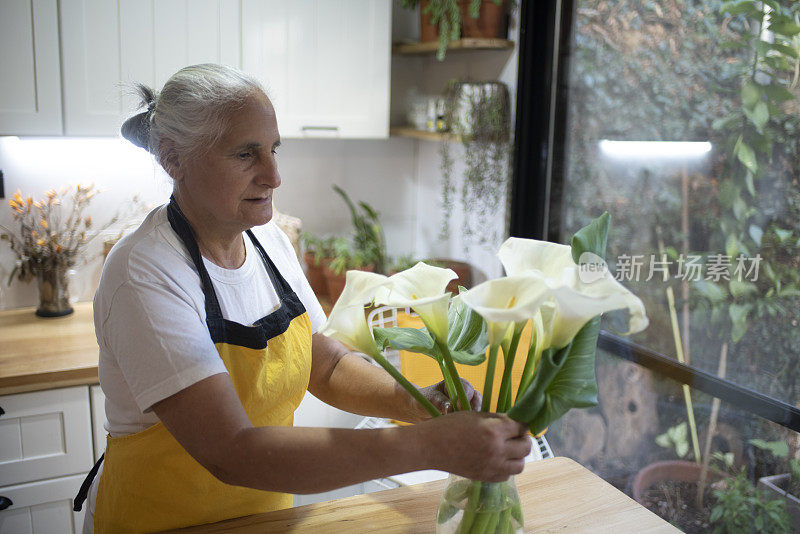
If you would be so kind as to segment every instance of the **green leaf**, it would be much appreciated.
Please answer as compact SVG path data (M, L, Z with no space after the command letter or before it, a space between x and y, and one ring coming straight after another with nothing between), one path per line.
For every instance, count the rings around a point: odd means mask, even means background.
M781 243L783 243L792 236L792 232L793 231L779 228L775 228L775 232L779 239Z
M785 441L773 441L769 442L759 439L751 439L747 441L757 448L768 451L774 456L780 458L786 458L789 452L788 445Z
M796 24L788 22L774 22L769 25L768 29L773 32L779 34L786 36L792 36L797 35L800 31L800 27Z
M751 282L736 280L738 279L731 279L729 282L729 290L732 296L736 298L746 295L757 294L758 290L757 286Z
M509 417L528 425L534 434L538 434L573 407L588 407L597 405L598 388L595 373L595 354L600 325L600 316L589 321L577 334L570 345L556 352L550 348L544 352L531 384L518 400L508 413Z
M749 228L749 234L758 247L760 248L763 235L763 231L758 225L752 224Z
M727 2L721 6L720 11L722 14L727 13L731 15L736 15L744 13L758 12L758 10L755 6L755 2L750 0L742 0L744 1L732 2Z
M741 97L743 105L746 109L753 108L759 100L760 102L761 92L758 85L749 79L743 86L741 90Z
M420 329L410 328L402 328L398 327L386 328L376 327L373 329L375 340L380 350L384 350L388 346L393 348L399 350L421 353L429 355L434 345L434 342L430 335Z
M767 105L765 101L759 101L754 106L752 110L745 109L745 114L758 131L762 132L764 127L769 119L769 113Z
M689 445L687 441L684 441L676 443L675 451L677 455L681 458L685 457L689 450Z
M753 306L749 304L731 304L729 308L729 315L732 322L732 327L731 338L733 342L738 342L743 337L747 330L747 316Z
M742 221L745 219L748 205L745 202L741 197L737 195L733 202L732 209L733 207L733 213L737 220ZM734 254L728 254L731 255L736 255Z
M788 45L780 43L771 43L770 46L772 49L778 52L789 56L793 58L798 58L798 51L794 48Z
M782 102L791 100L795 98L793 94L789 90L784 87L779 85L772 84L770 85L764 86L764 91L767 96L772 100L778 102Z
M745 176L745 180L748 191L752 197L756 197L756 193L754 185L754 177L753 172L747 171Z
M581 254L585 252L591 252L604 259L605 255L608 235L610 228L610 216L608 212L604 213L574 234L571 243L573 260L578 263Z
M712 303L718 303L724 301L727 296L727 292L720 286L708 280L698 280L693 283L693 288L699 292L701 296L702 296Z
M725 129L732 125L740 120L740 114L735 112L723 117L715 120L712 124L712 129L717 131Z
M752 148L744 142L742 141L737 152L737 158L748 170L754 174L757 174L758 166L755 154Z
M456 363L473 366L479 365L486 360L486 351L474 353L463 351L451 350L450 353L452 358Z

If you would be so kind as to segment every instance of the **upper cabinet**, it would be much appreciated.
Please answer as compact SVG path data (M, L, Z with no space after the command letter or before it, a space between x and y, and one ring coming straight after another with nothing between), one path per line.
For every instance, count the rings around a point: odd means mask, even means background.
M187 65L210 62L227 64L240 67L240 15L238 1L220 0L61 0L60 5L62 50L64 65L64 129L66 135L117 135L121 124L137 107L136 97L132 94L133 84L137 82L159 89L173 73Z
M255 76L264 84L275 106L282 137L387 138L389 127L391 0L1 0L0 5L0 56L4 68L0 72L0 135L116 136L123 121L138 107L132 86L137 82L159 89L174 72L187 65L210 62L233 65Z
M57 0L3 0L0 12L0 93L0 135L62 135L62 114L60 84Z
M266 88L274 104L282 137L386 138L389 130L389 96L391 41L391 0L242 0L242 66L245 71L256 76Z

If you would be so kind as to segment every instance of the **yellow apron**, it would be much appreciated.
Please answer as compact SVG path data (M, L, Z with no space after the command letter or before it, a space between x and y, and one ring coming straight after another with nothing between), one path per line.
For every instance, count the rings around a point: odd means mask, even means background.
M160 422L140 432L119 438L108 437L103 469L99 482L94 520L95 532L149 532L208 523L292 506L292 495L251 489L223 484L193 459ZM303 305L251 232L247 231L263 261L281 301L281 307L249 327L223 319L218 301L191 228L172 198L168 210L169 221L188 249L201 278L206 301L207 322L210 334L231 378L236 391L253 426L292 426L294 412L300 403L308 386L311 366L311 324Z

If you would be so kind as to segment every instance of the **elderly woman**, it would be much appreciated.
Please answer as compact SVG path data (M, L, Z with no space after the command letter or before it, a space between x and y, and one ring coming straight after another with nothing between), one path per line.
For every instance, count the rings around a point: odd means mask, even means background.
M317 333L325 317L301 270L289 240L271 220L273 193L281 183L275 155L281 143L274 108L258 83L235 69L214 65L199 65L184 68L169 79L160 94L139 86L147 110L125 122L121 131L128 140L152 152L174 182L171 202L152 211L137 230L117 244L107 259L94 303L95 325L100 351L100 382L105 394L108 438L104 461L93 469L81 492L89 497L84 532L147 532L205 523L292 506L292 493L315 493L412 470L439 469L476 479L498 481L520 472L531 447L523 426L503 416L463 411L432 419L390 375L336 341ZM355 413L420 423L412 426L371 430L292 428L293 414L307 390L332 406ZM442 384L422 390L444 413L448 404ZM473 407L480 405L480 397L466 384Z

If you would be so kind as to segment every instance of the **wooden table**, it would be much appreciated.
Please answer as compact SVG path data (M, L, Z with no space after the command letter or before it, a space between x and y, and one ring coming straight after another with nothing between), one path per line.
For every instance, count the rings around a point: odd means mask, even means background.
M580 465L568 458L555 458L528 463L523 473L516 478L525 520L525 532L592 533L675 533L680 531ZM181 533L234 532L239 533L293 532L329 534L357 534L375 532L404 533L432 533L435 529L435 517L445 480L421 484L261 514L180 530Z
M75 312L68 316L56 318L41 318L34 315L35 308L19 308L0 312L0 395L28 391L94 383L98 383L98 365L99 349L96 341L91 301L74 304Z

